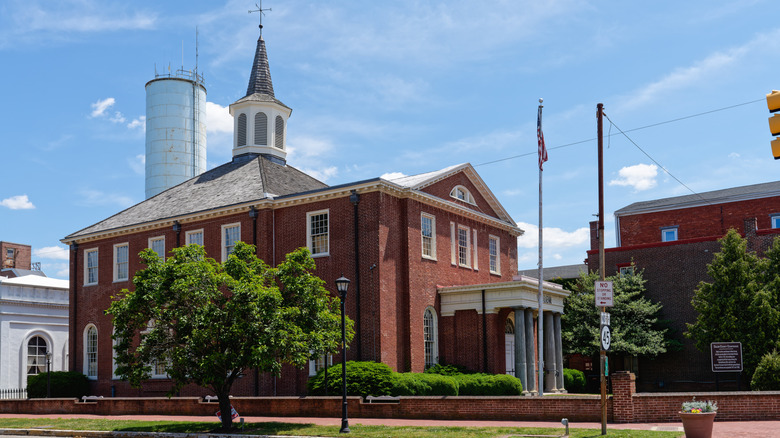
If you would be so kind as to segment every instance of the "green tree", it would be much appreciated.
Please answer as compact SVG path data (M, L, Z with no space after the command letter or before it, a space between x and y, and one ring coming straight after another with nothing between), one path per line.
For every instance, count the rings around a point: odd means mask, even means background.
M633 272L606 278L613 283L613 300L614 306L607 309L611 316L611 343L610 352L627 355L640 355L650 357L666 352L675 341L668 337L668 330L662 327L657 317L662 307L661 303L653 303L643 295L645 288L645 281L641 272ZM600 353L600 308L595 306L594 288L598 275L594 273L582 274L574 285L572 293L564 302L564 314L562 318L562 336L564 352L570 354L578 353L590 356Z
M256 257L254 246L238 242L228 260L221 264L206 256L203 246L193 245L175 249L165 262L148 248L139 254L148 267L137 272L133 280L135 291L122 290L105 313L112 315L115 330L117 374L137 387L150 376L151 363L164 363L173 384L169 396L186 384L192 383L212 389L219 400L223 429L229 430L232 424L229 394L232 385L246 368L279 375L283 363L303 367L312 356L325 351L337 351L341 340L341 318L338 300L323 287L324 281L312 274L315 264L306 248L291 252L277 268L270 267ZM347 320L348 341L353 337L352 321Z
M693 339L697 348L703 352L710 352L710 342L742 342L743 368L749 381L763 355L780 346L778 339L780 335L780 310L778 299L780 288L780 242L776 239L764 258L759 258L755 253L747 251L747 242L736 230L732 229L720 240L721 250L713 256L713 260L708 266L708 272L713 282L701 282L694 293L692 304L698 314L695 323L687 324L688 330L686 335Z

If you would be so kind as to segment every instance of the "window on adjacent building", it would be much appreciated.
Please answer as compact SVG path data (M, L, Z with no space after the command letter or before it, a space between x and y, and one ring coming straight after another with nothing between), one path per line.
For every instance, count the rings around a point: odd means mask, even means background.
M268 119L266 114L262 112L255 113L254 139L254 143L258 145L267 145L267 131Z
M619 276L632 275L634 274L634 269L633 265L626 265L624 266L619 266Z
M165 258L165 239L164 235L159 237L154 237L149 239L148 244L151 249L158 255L158 257L164 260Z
M333 355L329 354L324 354L319 356L316 360L309 360L309 375L311 376L315 375L322 369L326 367L330 367L332 364Z
M98 335L97 328L91 324L85 329L84 336L84 348L83 373L90 379L96 379L98 374L97 366L98 342Z
M422 213L421 218L421 228L422 250L422 257L436 260L436 249L435 226L435 217L426 213Z
M775 214L770 216L771 224L771 228L780 228L780 214Z
M237 130L237 146L244 146L248 143L246 142L247 138L247 118L246 114L242 113L243 114L239 114L237 124L238 125Z
M461 201L471 204L475 204L474 199L469 190L462 186L458 185L451 190L450 196Z
M496 274L500 274L500 240L498 237L490 235L489 238L489 266L490 272Z
M203 230L201 229L199 230L189 231L185 233L186 245L193 244L203 245Z
M85 265L84 270L85 268L85 285L92 285L98 283L98 249L92 249L90 250L85 250Z
M425 369L430 368L438 363L437 332L437 323L435 310L431 307L425 309L424 318L424 338L425 360Z
M674 241L678 240L678 230L676 226L674 227L669 227L663 228L661 229L662 237L662 242L667 242Z
M307 213L307 245L313 256L324 256L329 254L329 210L323 210Z
M129 259L129 247L127 243L114 245L114 281L124 281L128 280L129 273L128 269Z
M459 226L457 231L458 233L458 265L465 267L470 267L470 260L471 246L470 241L469 228L461 226Z
M284 119L280 116L276 116L275 121L275 133L274 146L279 149L284 149Z
M28 341L27 352L27 374L28 376L40 374L46 372L46 368L47 364L46 355L48 351L48 348L46 340L40 336L34 336Z
M227 225L222 225L222 260L225 261L227 260L229 255L233 252L236 242L240 240L240 224L231 224Z

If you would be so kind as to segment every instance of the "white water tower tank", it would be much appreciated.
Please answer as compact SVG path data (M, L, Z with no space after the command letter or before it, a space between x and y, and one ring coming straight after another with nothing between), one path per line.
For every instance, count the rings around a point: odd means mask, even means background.
M145 195L147 199L204 172L206 168L206 91L201 76L194 72L180 70L173 76L159 76L146 84L146 118Z

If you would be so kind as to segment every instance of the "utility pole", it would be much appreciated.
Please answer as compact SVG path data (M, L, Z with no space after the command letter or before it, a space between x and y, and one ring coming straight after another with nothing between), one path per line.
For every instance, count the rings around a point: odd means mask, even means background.
M598 194L599 198L598 203L598 230L599 252L599 277L600 281L605 281L604 220L604 204L603 181L603 103L597 103L597 127L598 149ZM606 352L602 347L600 351L600 382L601 404L601 423L602 435L607 435L607 414L606 391ZM606 307L602 306L601 311L602 314L606 311Z

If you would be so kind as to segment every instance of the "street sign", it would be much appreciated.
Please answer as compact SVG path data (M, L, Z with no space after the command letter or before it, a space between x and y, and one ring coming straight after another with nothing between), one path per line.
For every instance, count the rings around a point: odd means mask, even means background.
M613 307L613 285L612 281L596 281L594 290L595 292L595 305L598 307Z
M601 337L600 335L601 342L601 346L602 350L608 351L610 347L611 341L611 331L609 326L603 325L601 328Z
M742 353L741 342L713 342L711 345L712 371L715 372L743 372Z
M606 312L601 312L601 325L610 326L610 314Z

